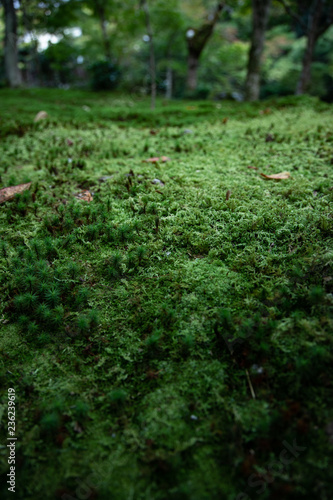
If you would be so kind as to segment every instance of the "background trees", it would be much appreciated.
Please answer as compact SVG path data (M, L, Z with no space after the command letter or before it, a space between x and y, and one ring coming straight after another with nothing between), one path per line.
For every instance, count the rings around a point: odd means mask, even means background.
M331 0L303 0L297 1L279 0L285 9L286 13L293 19L296 24L297 29L306 37L306 46L302 62L302 70L297 85L296 94L302 94L306 92L309 86L311 77L311 67L317 42L333 23L333 4Z
M5 29L4 52L4 57L6 78L10 86L14 88L20 86L22 82L21 78L21 74L18 67L17 38L17 18L16 11L13 0L3 0L4 13Z
M170 98L190 95L194 97L214 96L253 100L266 96L308 92L326 99L333 99L333 81L332 76L333 56L330 46L333 42L333 3L329 0L226 0L222 2L215 0L131 0L124 2L117 0L59 0L55 2L48 0L1 0L0 5L1 12L0 33L4 41L0 54L0 83L16 87L22 85L75 86L106 90L118 87L125 91L144 93L152 91Z
M186 33L186 37L188 53L187 83L188 90L195 91L197 87L197 73L201 54L213 33L214 28L219 19L221 12L225 6L225 2L218 2L213 12L208 15L206 21L197 28L193 28L189 27Z
M252 26L251 41L248 62L247 76L245 86L245 96L246 100L253 101L258 99L260 95L260 76L261 62L264 45L265 34L269 16L269 11L271 3L271 0L252 0Z

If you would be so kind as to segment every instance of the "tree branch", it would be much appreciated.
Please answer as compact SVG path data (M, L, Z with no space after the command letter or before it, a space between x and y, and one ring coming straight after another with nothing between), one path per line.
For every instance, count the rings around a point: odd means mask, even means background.
M296 20L302 27L306 32L308 31L308 27L298 15L294 12L291 9L285 1L286 0L277 0L284 8L287 14Z

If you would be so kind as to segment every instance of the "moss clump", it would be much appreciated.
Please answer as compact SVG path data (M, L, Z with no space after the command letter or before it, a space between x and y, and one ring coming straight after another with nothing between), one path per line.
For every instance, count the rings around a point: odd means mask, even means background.
M330 498L327 462L331 453L329 440L332 417L332 298L333 288L331 163L333 136L330 107L308 98L253 104L224 103L222 108L210 103L158 105L155 114L148 111L144 100L133 107L126 97L69 92L57 95L36 90L15 92L1 91L0 173L3 186L32 181L31 189L0 207L0 242L0 347L4 362L0 367L1 388L14 387L18 397L17 430L21 468L17 468L17 493L19 498L76 497L76 484L94 476L94 495L99 498L162 500L167 497L188 499L253 497L258 488L250 487L253 482L264 481L263 498ZM282 470L275 466L285 446L296 442L302 451ZM40 109L41 103L53 118L43 124L33 124L31 119ZM270 174L288 170L291 178L278 182L262 179L260 172ZM141 160L166 154L172 159L165 163L146 163ZM87 189L93 194L91 203L76 199L75 195ZM12 119L13 98L22 111L16 119ZM0 455L3 471L8 466L5 452ZM82 107L88 105L93 109L89 119ZM269 105L271 114L259 114ZM269 133L275 140L265 141Z

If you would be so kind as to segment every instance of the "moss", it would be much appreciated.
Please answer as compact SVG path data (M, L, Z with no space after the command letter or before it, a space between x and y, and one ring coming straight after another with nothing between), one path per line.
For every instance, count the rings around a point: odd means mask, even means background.
M256 491L247 482L252 473L268 477L263 498L329 498L328 462L331 452L327 430L332 419L332 209L332 137L331 108L312 99L286 99L255 104L222 103L176 103L166 106L159 102L155 113L148 111L145 99L133 106L127 97L74 92L60 93L29 90L1 93L1 177L3 186L32 181L31 190L1 206L0 215L0 329L2 404L6 401L6 387L14 387L19 401L17 412L18 457L23 467L17 468L18 498L60 498L63 493L79 499L76 489L92 477L91 495L101 498L156 500L167 498L235 498L243 492L251 498ZM267 476L270 461L278 461L285 442L294 443L306 449L282 472ZM291 178L278 182L262 179L260 172L270 174L289 170ZM43 103L50 116L49 122L34 124L32 119ZM89 203L73 198L84 189L89 189L94 199ZM170 162L143 163L148 156L170 156ZM5 451L0 451L3 472L7 466ZM21 108L14 119L12 106ZM90 115L81 108L90 105ZM269 106L270 113L259 114ZM183 133L190 126L192 134Z

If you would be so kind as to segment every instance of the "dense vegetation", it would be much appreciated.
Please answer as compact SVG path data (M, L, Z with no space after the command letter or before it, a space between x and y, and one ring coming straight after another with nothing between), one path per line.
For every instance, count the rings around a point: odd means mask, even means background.
M312 56L311 79L305 91L331 102L333 84L332 73L333 57L331 48L333 43L332 6L329 0L240 0L221 2L214 0L129 0L122 2L115 0L66 0L53 1L23 0L15 2L8 0L0 2L0 34L2 38L5 30L2 4L13 3L17 17L18 62L24 86L54 86L103 90L118 88L123 91L144 95L149 92L151 80L149 69L150 45L142 5L147 3L154 42L157 93L178 98L190 95L200 99L212 97L243 99L245 95L245 85L253 26L252 13L255 5L271 3L265 39L261 71L261 97L294 94L300 77L308 36L312 31L316 39ZM190 32L195 33L210 19L219 3L224 5L212 35L204 46L201 54L196 88L189 91L186 84L188 69L188 38ZM0 86L5 84L4 48L0 47ZM317 34L311 19L321 9ZM12 47L13 39L11 35L8 44ZM288 11L284 10L283 3L288 6Z
M147 101L78 92L2 91L1 95L0 150L1 187L32 182L30 189L0 205L1 256L0 370L3 405L8 387L14 387L17 395L17 498L28 499L208 499L310 499L327 500L332 496L332 351L333 261L332 188L333 132L331 107L307 96L254 104L195 102L172 104L158 101L156 112L147 111ZM264 179L259 173L272 174L289 170L290 178L278 181ZM0 446L1 472L7 473L7 448ZM43 108L50 117L34 124L34 115ZM88 190L94 200L88 202L74 196ZM151 157L170 157L168 161L143 162ZM4 483L1 498L11 498ZM1 440L5 444L6 428L1 426ZM280 459L286 449L288 461Z

